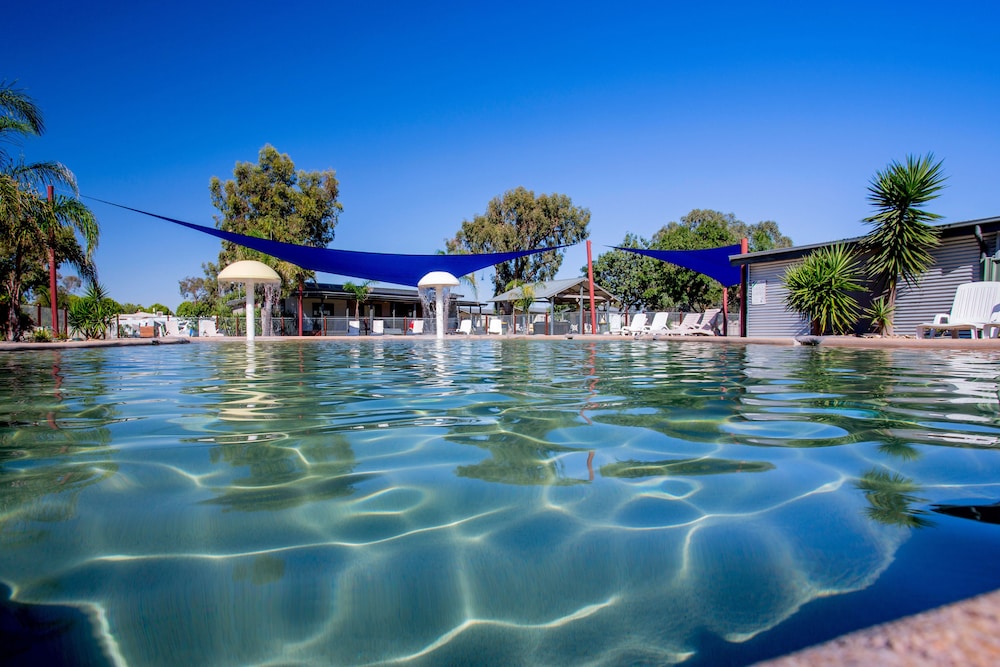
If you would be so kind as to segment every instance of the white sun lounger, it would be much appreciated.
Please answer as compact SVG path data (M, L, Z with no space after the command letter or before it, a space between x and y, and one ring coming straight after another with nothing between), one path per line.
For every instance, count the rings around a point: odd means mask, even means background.
M668 329L665 333L668 335L700 335L709 336L716 335L715 326L715 321L720 312L720 309L710 309L701 314L695 313L690 313L686 315L678 326Z
M969 331L972 338L982 338L984 326L996 321L1000 314L1000 281L978 281L958 285L950 313L936 315L933 322L918 324L915 329L918 338L934 337L939 334L949 333L953 338L957 338L962 331Z
M660 334L667 333L669 328L668 324L669 320L669 312L656 312L650 324L644 327L640 334Z
M630 323L621 327L621 333L624 335L636 335L641 334L646 326L647 319L647 315L644 311L636 314Z

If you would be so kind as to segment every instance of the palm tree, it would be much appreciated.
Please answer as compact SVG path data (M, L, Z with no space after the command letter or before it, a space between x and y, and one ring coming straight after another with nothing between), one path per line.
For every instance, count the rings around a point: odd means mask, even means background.
M0 246L7 257L4 268L3 284L7 288L8 336L17 337L20 332L20 305L25 258L38 246L48 250L50 290L54 287L58 264L57 246L68 244L61 231L68 226L79 230L87 243L86 261L80 267L91 271L90 257L97 240L97 225L93 214L75 199L55 196L51 202L41 203L39 194L43 186L63 185L77 194L76 180L70 170L57 162L24 163L23 158L13 160L1 144L24 136L37 136L44 132L44 122L40 109L25 92L5 82L0 82L0 191L0 222L2 226Z
M86 245L86 266L92 274L91 258L99 240L99 229L96 218L91 210L77 199L56 195L46 204L46 214L40 217L40 230L44 238L43 243L48 253L50 294L57 294L57 274L59 262L57 256L58 238L64 229L70 229L80 233ZM53 327L55 328L56 301L52 299Z
M923 210L922 206L937 197L946 179L942 172L942 161L934 162L934 156L930 153L921 158L907 156L905 163L893 162L884 170L876 173L868 187L869 199L877 212L863 221L876 227L863 239L862 247L871 254L869 266L875 277L885 285L886 305L890 310L895 307L898 281L901 277L908 285L915 285L919 276L934 262L929 250L939 244L938 231L927 223L942 216ZM892 336L892 325L890 321L884 333Z
M31 98L23 91L14 87L15 83L9 83L2 81L0 85L0 139L10 142L9 136L14 135L24 136L35 135L41 135L44 131L44 121L40 110ZM6 162L8 158L6 152L0 147L0 159Z
M344 283L343 287L345 291L350 292L355 298L355 316L360 325L361 320L360 315L360 307L369 297L371 290L370 286L372 281L366 281L359 284L349 281Z
M92 254L97 242L97 223L92 213L78 201L69 197L58 196L50 203L16 188L17 199L0 205L0 217L7 221L0 234L0 247L3 251L4 261L0 265L7 308L7 338L16 339L20 334L21 299L25 290L45 283L40 274L44 262L48 264L50 274L61 262L67 262L75 267L83 278L96 278L96 271L92 261ZM86 251L82 248L76 234L79 230L87 246Z

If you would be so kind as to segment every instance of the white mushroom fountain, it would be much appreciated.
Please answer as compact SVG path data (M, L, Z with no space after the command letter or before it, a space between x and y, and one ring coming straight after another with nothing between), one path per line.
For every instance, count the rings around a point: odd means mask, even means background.
M444 287L454 287L460 284L458 279L450 273L443 271L432 271L424 276L418 283L418 288L435 288L436 337L443 340L445 332L445 314Z
M247 329L246 338L248 342L252 342L255 337L254 296L254 288L256 284L280 284L281 280L278 274L271 268L261 262L252 260L242 260L229 265L220 272L218 276L219 282L231 282L244 283L246 292L246 313Z

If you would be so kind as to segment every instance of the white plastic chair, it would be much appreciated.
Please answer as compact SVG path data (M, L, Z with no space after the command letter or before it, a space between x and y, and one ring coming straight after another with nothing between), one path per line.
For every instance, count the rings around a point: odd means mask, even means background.
M933 322L918 324L916 328L916 334L919 339L949 332L953 338L957 338L961 331L969 331L972 338L982 337L983 327L990 323L1000 310L1000 281L981 281L960 284L957 288L950 313L936 315Z
M722 309L710 309L702 313L690 313L686 314L678 326L668 329L665 333L669 335L703 335L707 336L716 335L716 319L719 315Z
M488 334L495 334L502 335L503 331L503 320L498 317L494 317L489 320L488 330Z
M634 335L642 333L647 321L647 315L644 311L636 314L633 319L628 325L622 326L621 331L622 335Z
M199 337L216 336L222 335L217 331L216 324L214 319L199 319L198 325Z
M657 312L654 316L652 322L639 333L643 334L645 333L656 334L666 333L668 329L669 316L669 312Z
M460 334L471 335L472 331L472 319L465 319L460 322L457 332Z

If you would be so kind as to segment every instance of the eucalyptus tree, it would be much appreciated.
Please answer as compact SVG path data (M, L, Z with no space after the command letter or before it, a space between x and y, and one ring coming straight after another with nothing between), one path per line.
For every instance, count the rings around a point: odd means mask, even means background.
M665 262L654 262L652 283L646 295L647 305L653 309L665 309L671 307L700 311L718 304L722 301L722 286L716 281L698 272ZM725 214L709 209L694 209L677 222L670 222L654 234L649 243L650 248L660 250L694 250L721 247L735 243L731 226L738 222L733 214Z
M446 240L447 253L495 253L575 244L587 238L590 216L589 209L574 206L569 196L554 193L538 195L521 186L492 199L488 204L485 214L466 220L453 238ZM531 284L553 279L558 272L565 254L562 249L522 257L497 265L493 279L495 294L502 292L513 280Z
M677 222L670 222L653 235L646 247L661 250L695 250L721 247L739 243L742 238L748 238L749 252L754 252L792 246L792 240L780 232L777 222L765 221L754 224L746 224L731 213L726 214L712 209L694 209ZM722 299L722 286L716 281L695 271L664 262L653 262L651 280L645 294L646 305L653 309L676 307L694 310L702 310L719 304ZM737 293L731 292L730 297L734 301Z
M643 306L652 285L655 259L650 257L622 250L614 249L600 254L593 264L594 281L613 295L622 310L626 311ZM648 241L628 232L619 247L648 248ZM586 275L587 267L583 267L582 272Z
M209 185L213 205L220 212L215 218L217 228L223 230L276 241L325 248L334 238L334 231L342 206L339 201L339 183L333 170L317 171L297 170L289 155L280 153L269 144L259 150L258 163L236 162L232 179L224 182L213 176ZM249 259L261 261L275 270L282 278L282 293L286 294L315 274L295 265L223 240L217 267L223 267L235 261ZM215 264L203 265L206 281L216 283ZM272 293L266 289L263 307L269 313L273 305ZM183 293L185 280L180 282ZM214 294L218 289L208 289Z
M900 277L908 285L916 285L920 275L934 262L930 251L939 244L939 232L928 223L942 216L924 210L923 206L938 196L947 177L943 174L942 161L935 162L932 153L922 157L907 156L904 163L893 161L886 169L876 172L868 187L868 199L877 212L863 221L875 227L862 241L862 247L871 254L868 264L874 278L885 287L885 306L890 313L895 306ZM890 320L885 328L885 334L892 335L892 324Z

